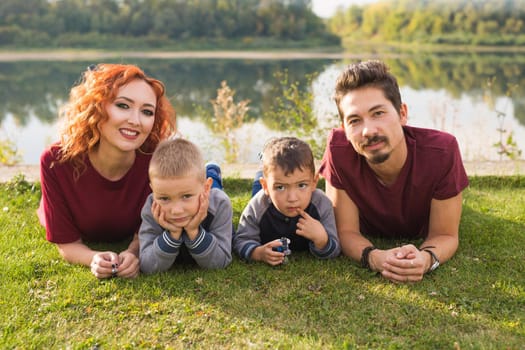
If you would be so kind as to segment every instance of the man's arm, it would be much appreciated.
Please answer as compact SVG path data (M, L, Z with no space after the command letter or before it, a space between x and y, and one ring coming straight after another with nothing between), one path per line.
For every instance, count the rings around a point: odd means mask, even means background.
M360 261L363 249L373 244L360 233L359 224L359 210L355 204L343 189L341 190L334 187L327 181L326 184L326 194L333 204L338 236L340 241L341 249L344 255L348 256L357 261Z
M360 263L363 252L366 247L373 247L372 243L360 233L359 214L359 210L355 204L344 190L337 189L326 182L326 193L332 202L334 209L338 234L342 252L345 255ZM386 250L375 249L369 252L367 261L369 268L373 271L383 272L385 262L389 256L393 256L395 253L392 249Z
M429 232L427 238L420 246L419 250L412 245L406 245L395 249L395 256L387 258L383 266L382 275L386 278L396 282L413 282L421 280L426 272L428 272L434 261L433 255L424 250L432 251L439 261L442 263L450 259L454 254L458 246L458 236L462 205L462 197L461 193L454 197L444 200L440 200L432 199L431 206L429 224Z
M429 232L427 238L420 247L431 250L442 263L450 259L454 254L458 246L458 236L462 205L462 197L461 193L454 197L444 200L432 199L429 223ZM384 277L393 281L401 282L422 280L423 274L432 266L432 256L427 252L418 250L410 244L403 247L386 250L377 249L370 252L368 262L372 270L381 272ZM343 254L359 262L363 249L373 244L359 232L359 209L344 190L337 189L326 182L326 193L333 203L338 233Z
M462 209L462 194L460 194L445 200L432 199L431 206L429 224L429 230L427 238L421 245L421 248L430 247L436 248L429 248L438 258L441 264L451 258L457 250L459 242L459 227ZM432 264L430 254L426 253L430 261L429 266Z

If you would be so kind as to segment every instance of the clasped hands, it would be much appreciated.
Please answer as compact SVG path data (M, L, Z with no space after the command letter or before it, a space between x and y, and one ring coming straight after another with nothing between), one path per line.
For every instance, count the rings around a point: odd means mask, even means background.
M91 271L98 279L114 277L133 278L138 276L139 272L139 260L137 256L126 249L119 254L109 251L99 252L93 255L90 266L91 267Z
M427 252L421 251L415 246L411 244L407 244L400 247L393 248L388 250L381 250L377 249L371 252L369 256L369 263L372 270L380 272L383 277L393 282L397 283L416 282L422 280L424 274L428 271L430 262L429 260L430 256Z

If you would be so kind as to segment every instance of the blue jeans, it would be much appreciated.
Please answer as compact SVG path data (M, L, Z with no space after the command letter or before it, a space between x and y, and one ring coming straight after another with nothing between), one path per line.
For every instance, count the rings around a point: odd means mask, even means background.
M219 165L215 163L206 163L206 177L208 178L212 178L213 182L212 184L212 188L217 188L223 190L223 186L221 170Z
M260 183L259 179L263 177L263 173L262 170L260 170L256 172L252 185L252 198L258 192L262 189L262 185Z

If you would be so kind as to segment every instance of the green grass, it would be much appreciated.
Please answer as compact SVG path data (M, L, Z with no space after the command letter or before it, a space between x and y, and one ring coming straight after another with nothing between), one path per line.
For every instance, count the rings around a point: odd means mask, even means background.
M328 261L317 260L307 254L292 253L290 264L275 268L262 264L247 264L236 258L227 269L216 271L177 267L165 273L128 280L114 279L98 281L85 267L69 265L62 260L54 246L46 242L45 235L34 214L40 195L39 185L29 183L20 177L0 186L0 313L0 348L39 349L193 349L521 349L525 341L525 177L473 177L469 188L465 191L459 250L454 258L417 284L396 285L366 271L344 257ZM250 180L225 179L225 186L233 201L235 223L249 198Z

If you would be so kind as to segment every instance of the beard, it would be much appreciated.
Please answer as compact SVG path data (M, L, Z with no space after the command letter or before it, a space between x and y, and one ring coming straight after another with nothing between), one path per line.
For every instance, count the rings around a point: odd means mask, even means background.
M380 164L384 162L389 159L390 156L390 152L385 153L381 153L381 149L373 153L366 156L366 157L370 163L375 164ZM365 149L365 147L379 142L384 142L386 146L387 145L389 144L388 138L383 136L372 136L374 137L367 138L367 140L360 145L362 149Z
M375 154L369 157L368 156L368 161L373 164L380 164L384 162L389 159L390 155L390 153L378 153L380 154Z

